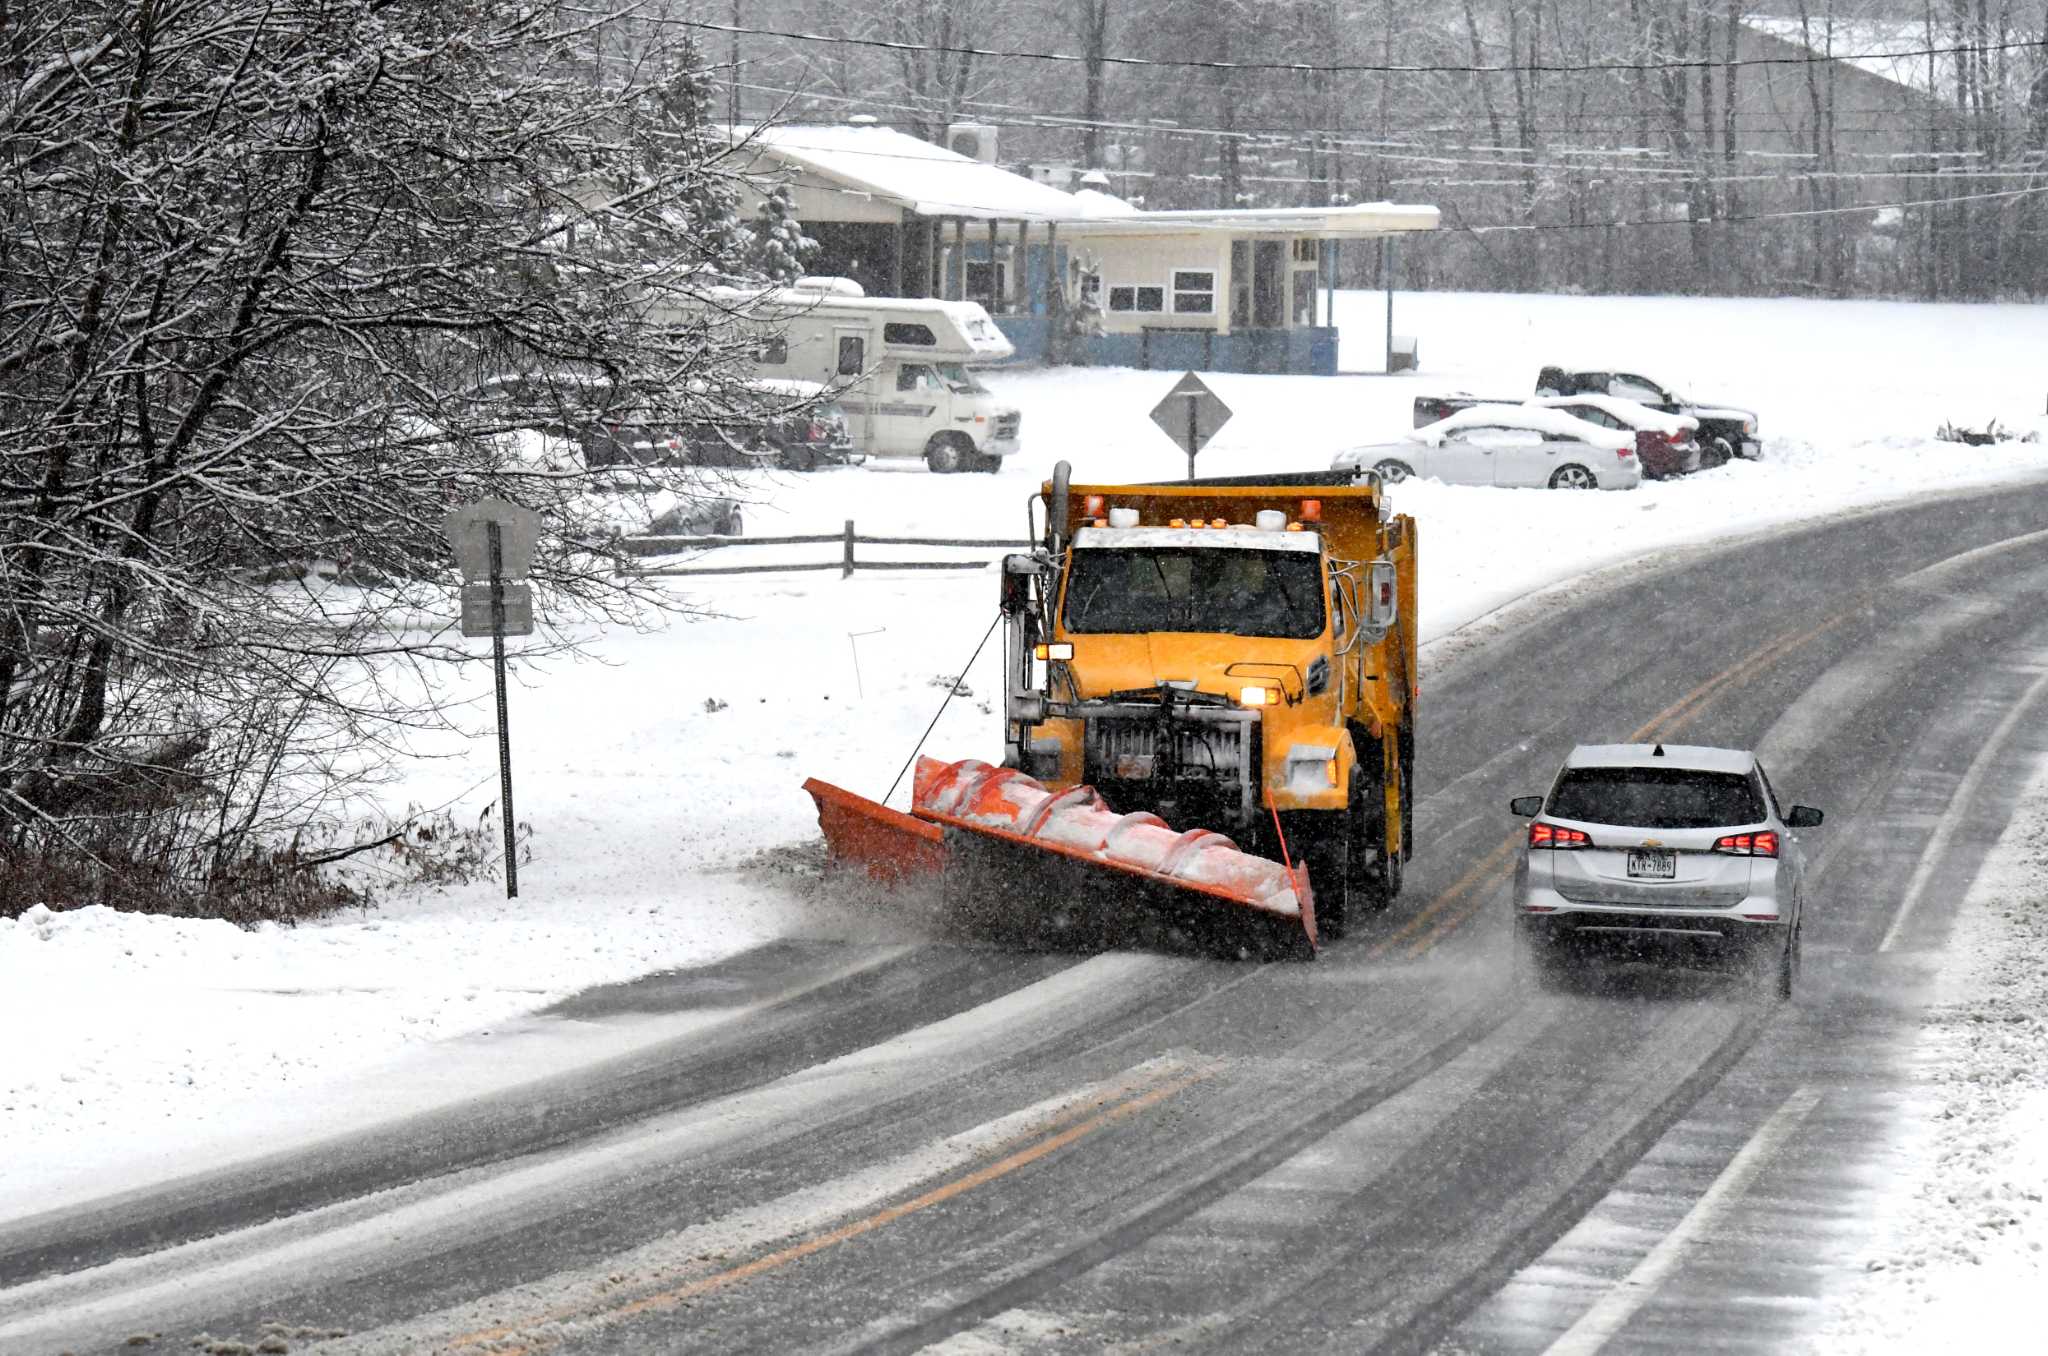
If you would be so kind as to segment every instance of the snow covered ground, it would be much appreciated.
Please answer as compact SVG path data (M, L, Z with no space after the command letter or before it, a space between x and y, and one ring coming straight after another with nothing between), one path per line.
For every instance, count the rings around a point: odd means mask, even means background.
M289 929L46 909L0 924L0 1025L18 1034L0 1081L0 1218L505 1082L630 1037L527 1016L582 987L713 959L786 932L883 933L883 921L805 912L762 866L816 833L806 774L880 796L994 617L994 576L977 571L759 575L677 582L716 616L654 632L584 633L592 662L518 660L511 718L519 816L533 831L516 902L496 882L385 890L376 909ZM1759 409L1768 458L1618 495L1495 490L1410 482L1393 494L1422 524L1424 639L1439 642L1503 604L1601 565L1947 488L2048 478L2048 443L1966 447L1931 439L1941 422L2042 427L2048 307L1400 294L1395 329L1419 337L1424 373L1390 378L1212 377L1236 417L1201 456L1206 474L1321 467L1342 447L1399 434L1415 394L1459 389L1507 395L1527 390L1540 363L1625 354L1638 369L1709 398ZM932 476L909 463L742 480L752 535L834 532L849 517L866 533L1024 537L1027 497L1060 457L1087 480L1174 478L1185 462L1146 417L1174 377L1124 370L993 373L989 383L1023 410L1025 450L997 475ZM1997 1179L2043 1181L2038 1122L2048 1103L2048 1037L2037 1018L1981 1029L1944 1006L1931 1028L1958 1067L1985 1070L1984 1088L1956 1088L1961 1139L1943 1150L1944 1182L1960 1171L1987 1194L1947 1206L1929 1196L1909 1293L1960 1302L1963 1246L2039 1276L2040 1210ZM431 744L388 792L388 810L446 806L459 823L487 816L497 791L490 704L479 696L470 737ZM1973 939L2031 957L2042 947L2021 906L2048 886L2040 860L2023 860L1971 902ZM931 734L930 750L954 757L999 753L993 644ZM1377 367L1384 317L1377 294L1340 294L1348 367ZM2021 967L1961 975L2015 1015L2045 1011ZM836 558L836 547L737 548L718 561ZM2030 1223L1991 1227L1994 1206ZM918 548L868 548L862 553L904 559ZM2001 1135L2037 1156L2023 1169ZM2048 816L2045 786L2027 823ZM466 676L487 695L487 665Z
M1833 1353L1998 1352L2034 1349L2042 1283L2048 1276L2048 1042L2048 769L2043 769L1972 889L1942 958L1936 998L1925 1017L1914 1062L1933 1092L1924 1123L1909 1128L1883 1243L1873 1248L1861 1285L1839 1307L1818 1348Z

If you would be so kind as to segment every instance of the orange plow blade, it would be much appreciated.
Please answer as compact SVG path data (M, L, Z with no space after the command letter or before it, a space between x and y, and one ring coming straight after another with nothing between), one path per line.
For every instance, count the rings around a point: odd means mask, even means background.
M883 884L892 884L941 871L947 863L943 830L813 777L802 786L816 804L830 859L838 865L856 867Z
M1240 851L1227 836L1207 830L1176 831L1151 813L1117 814L1086 785L1056 793L1018 771L971 760L952 763L921 757L915 772L912 815L904 815L814 779L804 786L814 796L832 859L887 881L944 869L950 887L1004 913L1017 909L1058 912L1084 904L1126 905L1173 932L1231 954L1313 956L1318 943L1313 901L1305 868L1287 866Z

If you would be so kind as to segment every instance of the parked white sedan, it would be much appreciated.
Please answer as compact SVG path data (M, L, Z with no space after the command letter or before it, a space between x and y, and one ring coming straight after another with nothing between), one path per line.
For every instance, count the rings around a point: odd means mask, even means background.
M1479 405L1405 434L1399 441L1349 449L1335 457L1332 469L1351 472L1375 471L1390 484L1416 475L1459 484L1564 488L1634 489L1643 479L1632 431L1607 429L1553 409L1523 405Z

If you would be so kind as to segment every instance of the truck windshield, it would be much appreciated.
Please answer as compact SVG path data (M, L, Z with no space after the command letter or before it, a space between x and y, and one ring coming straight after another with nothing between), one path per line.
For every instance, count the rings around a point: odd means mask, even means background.
M987 388L981 385L970 370L960 363L940 363L935 365L938 373L952 391L959 394L988 394Z
M1164 547L1122 550L1089 548L1074 551L1065 596L1063 625L1069 633L1122 634L1175 631L1306 639L1321 635L1325 624L1318 556L1307 552Z

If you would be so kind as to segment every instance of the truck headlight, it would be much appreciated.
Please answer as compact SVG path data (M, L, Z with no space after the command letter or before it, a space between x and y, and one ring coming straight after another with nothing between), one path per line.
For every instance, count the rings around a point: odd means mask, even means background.
M1753 419L1744 420L1743 428L1745 435L1754 435L1757 430L1757 421Z
M1052 642L1035 645L1035 657L1042 661L1070 661L1074 655L1074 645L1070 642Z
M1278 694L1272 687L1261 684L1242 686L1239 695L1239 704L1246 707L1258 707L1276 704Z
M1298 794L1310 794L1337 788L1340 784L1340 767L1337 749L1326 746L1295 745L1289 749L1286 762L1286 782L1288 789Z

